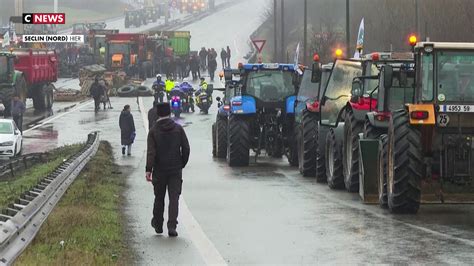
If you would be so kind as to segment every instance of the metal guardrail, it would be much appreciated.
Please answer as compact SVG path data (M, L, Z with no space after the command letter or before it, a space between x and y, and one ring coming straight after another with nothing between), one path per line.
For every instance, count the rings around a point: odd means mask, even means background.
M0 214L0 265L11 265L14 261L25 249L34 238L43 224L62 196L80 173L83 168L96 153L99 145L99 137L97 131L88 135L88 139L85 146L75 155L61 164L55 171L44 178L34 187L30 190L24 193L12 204Z

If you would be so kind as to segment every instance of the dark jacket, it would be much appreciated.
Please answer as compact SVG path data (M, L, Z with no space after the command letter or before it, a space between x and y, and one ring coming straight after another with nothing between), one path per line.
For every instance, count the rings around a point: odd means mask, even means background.
M162 174L167 174L180 173L187 163L190 155L190 149L187 137L183 128L170 119L165 119L157 122L155 126L151 130L148 135L147 146L147 159L146 172L153 172L154 178Z
M103 91L104 91L102 87L98 82L94 82L91 86L90 91L90 95L95 99L100 98L101 95L103 95Z
M14 116L21 116L25 112L26 108L24 103L20 100L18 101L12 101L11 104L11 115Z
M121 144L124 145L130 145L133 143L132 134L134 134L136 130L135 129L134 121L133 117L131 113L127 111L122 111L122 112L119 119L119 124L121 131Z
M149 110L148 114L149 130L151 130L154 126L156 123L158 119L157 111L156 107L154 107Z

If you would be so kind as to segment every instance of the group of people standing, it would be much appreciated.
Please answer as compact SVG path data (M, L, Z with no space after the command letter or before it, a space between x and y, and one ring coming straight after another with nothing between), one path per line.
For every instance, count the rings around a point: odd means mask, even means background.
M110 105L110 103L107 91L107 86L104 80L98 80L100 79L96 76L94 82L91 86L90 91L90 96L94 99L95 107L95 112L98 112L100 109L100 104L103 103L104 109L105 111L106 109L106 105L108 101Z
M200 66L200 67L202 71L208 71L212 82L213 80L214 82L215 71L217 70L218 62L217 64L217 59L218 55L216 50L213 48L207 49L203 46L199 52ZM222 68L229 68L230 66L231 51L229 46L226 47L228 48L222 48L220 55L222 63Z

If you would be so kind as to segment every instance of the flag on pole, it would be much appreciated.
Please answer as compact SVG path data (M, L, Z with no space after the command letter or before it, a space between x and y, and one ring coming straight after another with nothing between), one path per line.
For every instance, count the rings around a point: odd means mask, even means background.
M295 59L294 57L295 63L295 65L298 65L299 63L300 45L300 43L298 43L296 48L295 55Z
M10 42L10 38L8 30L4 35L3 37L2 46L2 47L6 47L9 46Z
M358 34L357 40L356 51L354 55L354 58L360 58L359 50L360 51L364 50L363 49L364 43L365 27L364 22L364 18L362 18L359 29Z

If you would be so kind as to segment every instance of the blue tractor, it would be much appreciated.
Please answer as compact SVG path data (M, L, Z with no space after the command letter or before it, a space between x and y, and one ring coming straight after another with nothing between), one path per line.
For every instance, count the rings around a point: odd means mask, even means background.
M219 100L221 108L215 125L213 126L216 146L216 157L223 157L224 150L229 166L249 166L250 150L254 151L257 158L264 150L270 157L279 158L286 154L291 165L297 165L296 143L293 130L296 90L294 84L297 80L295 76L295 66L288 64L240 64L238 71L240 78L237 82L232 79L237 70L225 70L226 90L224 101ZM225 145L225 150L221 145Z

